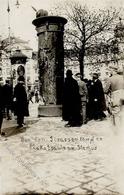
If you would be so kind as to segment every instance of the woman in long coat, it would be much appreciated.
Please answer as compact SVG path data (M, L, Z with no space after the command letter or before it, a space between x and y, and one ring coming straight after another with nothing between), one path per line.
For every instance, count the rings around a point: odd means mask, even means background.
M15 104L15 115L17 115L17 124L20 126L18 127L22 127L24 123L24 116L28 116L29 115L28 110L28 104L26 91L24 85L24 79L20 76L18 80L18 84L15 86L14 93L14 98L16 99Z

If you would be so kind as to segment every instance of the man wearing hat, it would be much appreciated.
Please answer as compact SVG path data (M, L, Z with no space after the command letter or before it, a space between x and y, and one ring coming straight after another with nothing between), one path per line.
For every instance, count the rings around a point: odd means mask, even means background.
M67 121L69 122L65 125L68 127L73 126L79 126L80 124L80 109L81 103L80 99L78 83L77 82L72 76L73 75L71 70L68 69L66 73L66 76L64 84L63 98L63 102L62 113L63 120Z
M91 82L90 81L89 91L88 89L89 95L88 107L89 111L88 109L88 115L90 116L88 116L91 121L93 119L98 120L102 120L107 116L104 113L104 112L106 109L106 105L104 93L102 83L99 79L99 77L98 73L93 73L93 78Z
M87 123L86 114L86 108L88 96L88 92L86 84L83 80L81 74L80 73L76 73L75 76L79 86L79 91L81 102L81 122L82 124L86 124Z
M17 115L17 121L18 127L23 127L24 121L24 116L28 116L28 104L26 91L24 85L24 78L25 77L21 76L18 78L18 82L16 86L15 85L14 94L14 98L16 101L15 108L16 112L15 110L15 115Z

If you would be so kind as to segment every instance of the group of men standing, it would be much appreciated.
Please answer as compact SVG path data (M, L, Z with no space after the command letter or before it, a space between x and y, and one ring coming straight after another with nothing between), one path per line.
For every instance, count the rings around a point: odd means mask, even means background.
M18 127L22 127L24 123L24 116L29 116L28 107L28 103L26 91L24 84L24 78L20 76L18 79L18 82L14 89L14 92L11 85L7 79L5 86L4 84L3 87L0 83L0 133L1 135L5 135L5 133L1 131L2 124L4 115L5 115L7 120L11 120L11 112L14 112L14 116L15 114L17 117L17 121Z
M91 80L84 79L84 81L82 78L80 74L81 73L77 73L74 78L71 70L67 70L64 84L63 103L63 110L62 114L63 120L67 121L69 122L65 125L68 127L73 126L79 126L88 123L86 122L93 119L96 120L103 120L107 117L104 111L108 111L108 114L112 115L113 121L114 126L116 122L116 119L121 110L121 108L124 103L124 79L123 70L124 69L113 66L115 67L111 67L112 73L107 79L103 89L103 86L101 80L100 82L99 76L97 73L93 73L92 78ZM108 97L110 98L105 98Z
M93 76L92 80L83 80L79 72L75 75L75 79L71 76L73 75L71 70L67 70L66 75L64 86L63 105L63 115L62 113L63 120L67 121L69 122L65 125L68 127L73 126L79 126L83 124L86 124L88 120L92 120L93 119L97 120L101 120L105 118L107 116L103 113L106 109L106 105L103 87L101 81L100 81L97 73L94 73Z
M85 79L84 81L80 74L81 73L77 73L73 79L73 74L71 70L67 70L65 79L64 84L63 93L62 112L62 116L63 120L68 121L65 127L76 126L80 126L87 123L87 121L94 119L95 120L103 120L106 116L104 111L108 110L108 112L113 114L114 117L120 111L120 107L124 102L124 83L123 70L119 71L116 67L111 76L107 79L105 89L102 84L97 73L93 73L92 79L90 80ZM17 116L17 121L18 127L22 127L24 123L24 116L29 116L28 105L29 102L24 84L24 78L20 76L18 79L18 82L13 91L12 87L7 80L6 83L3 87L0 83L0 134L2 135L4 134L1 130L3 119L3 114L6 113L7 120L11 120L10 110L13 110L15 115ZM105 94L111 96L111 106L112 110L110 112L108 105L106 102Z

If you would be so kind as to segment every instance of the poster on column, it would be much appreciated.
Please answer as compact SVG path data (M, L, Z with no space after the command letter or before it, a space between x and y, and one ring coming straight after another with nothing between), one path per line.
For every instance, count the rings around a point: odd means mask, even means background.
M121 0L93 0L45 0L0 0L0 195L51 195L55 194L66 195L124 195L124 189L123 182L124 180L124 131L124 60L123 56L124 50L124 2Z

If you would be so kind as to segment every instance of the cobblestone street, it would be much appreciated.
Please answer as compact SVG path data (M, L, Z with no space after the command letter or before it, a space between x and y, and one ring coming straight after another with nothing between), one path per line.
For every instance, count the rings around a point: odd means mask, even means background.
M65 123L60 117L47 117L37 118L37 105L32 104L30 107L31 116L25 119L26 125L20 132L16 127L16 123L14 120L10 121L4 121L3 129L8 135L0 138L0 195L29 194L37 193L42 194L59 194L63 195L67 194L84 195L124 195L124 189L123 185L124 175L124 137L120 126L119 130L112 126L110 119L103 121L91 121L87 124L80 127L72 127L68 128L64 127Z

